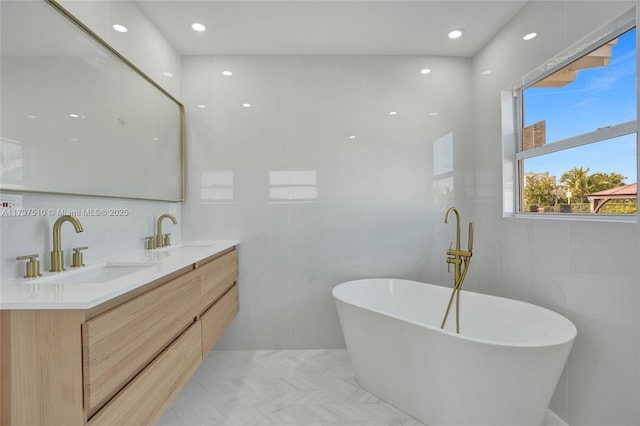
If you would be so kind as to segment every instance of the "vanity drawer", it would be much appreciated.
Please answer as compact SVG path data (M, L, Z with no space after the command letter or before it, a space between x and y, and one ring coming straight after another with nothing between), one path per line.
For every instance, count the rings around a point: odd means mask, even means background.
M215 345L224 332L227 327L235 317L239 310L239 306L238 285L236 284L221 298L203 314L201 318L202 324L202 355L204 359L208 353Z
M150 425L155 423L196 369L202 360L201 345L201 323L199 320L173 343L144 370L130 382L127 386L90 420L88 424L92 426L105 425Z
M88 321L83 324L83 366L85 393L85 404L90 416L137 374L174 339L193 322L198 312L200 297L200 288L198 275L190 272L154 289L140 295Z
M196 269L201 281L201 311L203 311L223 294L228 289L236 282L238 274L238 252L234 249L226 254L210 262L203 264L198 264Z

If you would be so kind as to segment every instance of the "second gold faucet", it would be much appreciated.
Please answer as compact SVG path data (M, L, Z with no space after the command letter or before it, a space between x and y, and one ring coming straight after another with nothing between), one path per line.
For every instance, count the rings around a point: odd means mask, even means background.
M166 213L160 216L157 220L157 232L155 238L155 243L154 247L157 248L165 247L170 245L170 234L163 234L162 229L162 223L163 219L167 218L171 220L173 224L177 224L177 220L174 215Z

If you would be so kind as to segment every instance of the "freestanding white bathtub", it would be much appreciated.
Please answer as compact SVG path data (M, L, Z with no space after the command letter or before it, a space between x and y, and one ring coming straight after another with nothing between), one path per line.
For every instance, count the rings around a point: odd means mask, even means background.
M365 389L429 426L455 425L472 426L486 425L523 426L540 426L577 333L575 326L563 316L544 308L519 301L464 291L460 294L460 334L455 334L455 311L453 306L444 331L440 326L451 292L450 288L399 279L367 279L342 283L332 290L348 351L359 383Z

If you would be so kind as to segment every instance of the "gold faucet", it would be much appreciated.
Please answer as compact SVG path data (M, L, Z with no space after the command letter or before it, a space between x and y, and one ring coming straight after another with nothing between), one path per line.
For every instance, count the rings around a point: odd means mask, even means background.
M444 328L454 296L456 296L456 333L459 333L459 316L460 290L467 273L472 254L473 240L473 223L469 223L468 246L468 250L462 250L460 242L460 216L459 212L456 208L452 207L446 211L444 222L448 223L450 213L454 212L456 216L456 245L455 249L449 248L446 253L447 257L446 261L449 269L452 263L454 266L454 284L452 293L440 328Z
M166 213L160 216L157 221L157 233L155 238L156 240L155 248L159 248L170 245L170 241L168 237L169 234L163 237L162 228L162 219L168 218L174 223L172 224L177 224L177 219L171 214Z
M65 270L63 262L63 252L61 248L61 227L64 222L70 222L74 227L77 233L83 232L83 228L80 222L76 217L69 215L63 215L57 219L53 226L53 250L51 253L51 268L50 272L60 272Z

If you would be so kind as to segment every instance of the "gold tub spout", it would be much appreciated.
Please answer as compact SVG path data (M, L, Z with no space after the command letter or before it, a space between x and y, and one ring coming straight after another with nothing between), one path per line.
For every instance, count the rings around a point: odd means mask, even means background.
M448 270L451 264L454 264L454 283L458 282L461 271L461 264L462 262L460 246L460 216L459 211L454 207L450 207L447 211L445 215L444 224L448 223L449 217L451 212L455 213L456 219L456 245L455 250L452 250L451 247L447 250L447 258Z
M53 226L53 250L51 253L51 268L50 272L60 272L64 270L63 257L63 252L61 246L61 227L64 222L69 222L74 226L76 233L83 232L83 228L80 222L76 217L69 215L63 215L56 220Z
M451 213L451 212L455 213L456 219L456 249L459 250L460 248L460 216L459 211L454 207L450 207L447 211L445 215L444 224L448 223L449 217Z
M468 246L468 250L462 250L460 246L460 216L459 212L455 207L451 207L446 212L444 221L446 224L452 211L456 216L456 245L455 249L449 248L446 253L447 257L446 261L449 269L452 263L454 266L454 283L452 292L443 320L440 328L444 328L454 297L456 295L456 333L459 333L459 320L460 290L467 273L472 254L473 238L473 223L469 223Z

